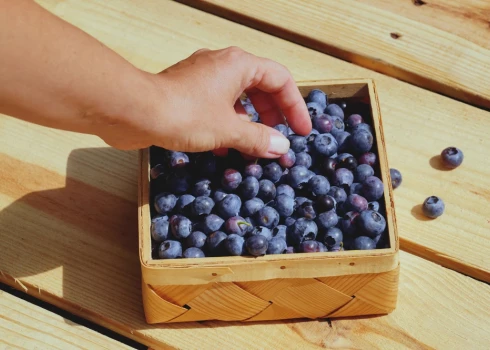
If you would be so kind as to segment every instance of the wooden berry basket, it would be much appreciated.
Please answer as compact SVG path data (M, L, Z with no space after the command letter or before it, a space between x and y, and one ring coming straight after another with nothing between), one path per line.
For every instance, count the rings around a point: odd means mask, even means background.
M375 85L372 80L357 80L309 81L296 83L304 97L311 89L318 88L327 93L330 100L342 99L348 102L364 102L368 107L369 120L375 131L375 143L373 147L378 157L378 169L385 187L384 198L381 202L385 207L388 235L388 247L369 251L349 251L271 255L259 257L209 257L198 259L152 260L150 229L151 222L149 202L150 176L149 149L140 151L139 218L139 243L142 274L142 293L145 316L148 324L210 320L237 321L257 321L302 318L312 319L387 314L394 310L397 301L399 268L398 252L399 246L392 190L381 119Z

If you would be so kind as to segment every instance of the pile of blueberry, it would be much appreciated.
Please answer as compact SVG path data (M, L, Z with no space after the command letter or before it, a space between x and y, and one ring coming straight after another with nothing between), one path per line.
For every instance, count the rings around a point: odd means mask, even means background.
M278 159L262 159L247 161L236 150L230 150L227 156L219 157L210 152L194 153L175 152L155 147L150 148L151 170L151 197L152 207L151 236L154 257L163 259L186 258L198 258L208 256L254 256L308 252L332 252L344 250L368 250L389 247L384 200L384 189L376 154L375 134L370 119L369 105L360 102L346 103L332 103L323 91L316 89L311 91L305 99L314 127L308 136L297 135L285 124L275 125L290 141L290 150ZM246 97L242 103L253 122L260 122L260 117ZM394 186L402 181L392 173Z

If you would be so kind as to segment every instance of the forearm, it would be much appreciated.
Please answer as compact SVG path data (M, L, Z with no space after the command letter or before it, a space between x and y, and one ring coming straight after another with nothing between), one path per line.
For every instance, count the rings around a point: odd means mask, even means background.
M153 91L150 75L139 70L108 48L84 32L53 15L32 1L24 0L0 0L0 113L9 115L35 123L51 127L79 132L96 134L98 129L119 123L124 118L140 118L151 112L150 102Z

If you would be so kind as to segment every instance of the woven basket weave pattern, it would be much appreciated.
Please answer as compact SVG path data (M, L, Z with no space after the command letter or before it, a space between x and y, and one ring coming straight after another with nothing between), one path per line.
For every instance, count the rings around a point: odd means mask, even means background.
M148 323L201 321L208 320L237 321L258 321L303 318L326 318L387 314L395 308L397 298L399 267L386 273L352 275L320 278L286 279L276 279L264 281L242 282L219 282L200 285L164 286L150 286L143 283L143 292Z

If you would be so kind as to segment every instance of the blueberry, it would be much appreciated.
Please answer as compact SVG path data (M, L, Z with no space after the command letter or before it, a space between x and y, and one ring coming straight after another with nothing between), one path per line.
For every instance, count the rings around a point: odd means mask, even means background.
M330 132L334 137L335 137L345 131L345 126L342 118L338 116L327 116L332 124L332 128Z
M357 230L356 224L359 216L359 212L350 211L352 212L347 212L342 218L340 222L340 225L342 230L345 236L346 235L353 236Z
M268 164L263 168L263 174L264 178L269 180L273 182L274 183L278 182L282 175L283 171L281 167L278 163L274 162L272 162Z
M187 154L183 152L171 152L169 158L170 167L175 168L181 168L185 166L189 163L189 158Z
M352 184L349 188L349 195L353 194L362 195L362 184L360 183L352 183Z
M319 116L323 114L324 107L318 103L314 102L309 102L306 104L310 117L313 118Z
M317 129L319 133L323 134L324 133L330 133L333 127L332 120L326 115L319 115L321 116L317 116L312 119L312 123L315 129Z
M376 248L376 244L371 238L364 236L359 236L353 241L352 248L354 250L371 250Z
M156 164L155 166L151 168L150 172L150 176L152 180L153 180L164 174L165 170L165 169L164 165L160 164Z
M349 212L349 211L353 211L360 212L366 210L368 206L368 201L363 197L357 194L352 194L347 197L347 200L344 205L345 210Z
M265 202L268 202L272 200L276 197L276 188L273 182L267 179L263 179L259 181L259 191L257 195L257 197L261 199Z
M337 142L332 134L321 134L316 137L314 141L314 148L317 153L327 157L332 155L337 152L338 145Z
M336 202L336 203L340 204L344 203L347 199L347 195L344 189L340 187L334 186L332 186L327 194L333 198Z
M372 134L372 129L370 125L366 123L360 123L351 128L351 133L352 133L359 130L363 130L367 131Z
M151 229L150 227L151 236L154 241L159 243L164 241L167 240L168 235L169 231L169 226L168 217L160 216L151 220Z
M213 196L213 200L217 203L224 199L228 194L227 192L226 192L222 189L218 189L214 192Z
M286 240L287 234L287 226L285 225L278 225L271 231L272 235L272 238L281 238L285 240Z
M192 247L188 248L184 251L183 256L185 258L204 258L205 256L205 255L202 250L196 247Z
M247 176L252 176L256 178L258 180L260 180L263 175L263 170L261 165L252 163L245 166L244 172L244 176L249 177Z
M362 185L362 193L365 198L369 201L374 201L378 200L383 196L384 190L384 186L382 182L378 177L374 176L368 176Z
M216 256L223 255L224 253L224 242L227 237L227 236L224 232L220 231L215 231L208 236L206 242L206 248L208 252L212 255Z
M348 129L352 129L354 127L359 124L364 123L364 121L361 115L357 114L351 114L347 119L345 124Z
M321 90L319 89L314 89L309 92L309 93L306 98L307 103L308 102L314 102L320 105L321 107L326 108L328 103L328 98L326 94Z
M268 241L264 236L260 235L253 235L246 239L245 244L248 253L254 256L260 256L265 254L268 248Z
M162 193L158 195L157 195L154 200L154 206L156 211L161 214L165 214L173 210L175 206L177 201L177 197L175 195L168 193Z
M224 241L224 247L227 253L232 256L238 256L245 255L246 251L245 246L245 239L241 236L237 234L230 234Z
M350 138L351 134L350 133L346 131L341 131L343 132L338 132L335 137L336 140L338 144L338 151L342 151L340 152L347 150L349 146Z
M278 196L282 194L286 195L292 198L296 197L295 196L295 192L294 189L290 186L286 184L280 184L276 189L276 196Z
M285 137L287 137L289 136L288 127L285 125L283 124L279 124L273 127L273 128L277 130L282 133Z
M311 202L309 203L313 202L309 199L305 197L296 197L295 200L295 207L299 207L300 206L304 203L307 202Z
M374 141L372 133L363 129L359 129L352 132L350 140L350 145L351 149L354 153L359 154L364 153L370 151L373 145L373 141ZM363 124L359 124L358 126Z
M386 226L386 221L384 217L379 213L373 210L365 210L360 213L357 220L357 224L361 231L367 236L373 238L381 234L385 230Z
M464 156L463 152L459 149L455 147L449 147L444 149L441 153L442 164L448 169L452 169L456 168L462 164L464 157Z
M200 248L204 247L207 237L203 232L199 231L193 231L186 239L187 248L188 247L193 247Z
M240 216L236 216L229 218L226 220L224 229L226 233L231 234L236 234L240 236L244 236L246 232L250 231L252 229L252 225L246 221L245 220L245 219Z
M307 168L310 168L312 165L312 159L311 155L305 152L300 152L295 155L295 161L294 165L298 165L303 166Z
M311 193L315 196L326 195L330 189L330 184L328 180L328 179L321 175L314 175L308 182L308 186Z
M170 221L170 225L171 231L174 237L178 239L182 239L187 237L191 234L193 225L192 224L191 219L190 221L187 217L180 215L175 215L171 217Z
M280 194L278 195L277 195L272 205L276 210L279 214L281 216L287 217L292 215L294 211L295 202L293 197L290 196L285 194Z
M290 148L296 153L304 152L306 149L307 144L307 140L305 137L298 135L291 135L287 137L290 142Z
M286 251L287 247L286 243L285 238L279 237L273 237L268 243L268 248L266 252L268 254L282 254Z
M211 181L207 179L203 179L198 181L194 184L192 191L192 195L196 197L201 196L210 196L212 191L211 190Z
M430 218L436 218L442 215L445 209L445 205L443 201L440 197L435 196L431 196L427 198L426 198L423 204L422 209L424 215Z
M218 212L221 216L223 219L227 219L233 216L238 216L240 212L240 210L242 203L240 197L235 194L228 194L225 198L216 205Z
M334 198L329 195L320 195L322 196L318 196L315 203L318 210L321 212L329 211L335 208L336 204L336 202Z
M351 171L354 171L357 167L357 162L356 158L352 156L349 156L341 159L337 159L337 169L341 168L345 168Z
M332 227L336 226L338 222L338 218L337 214L335 210L331 210L326 212L320 213L316 219L316 222L319 228L325 230L331 227Z
M340 118L342 119L340 120L344 120L344 112L342 108L339 105L335 104L329 104L325 110L325 113L331 116L336 116Z
M195 198L193 195L188 194L184 194L179 197L174 208L177 213L182 213L182 214L186 213L190 213L191 204L194 202Z
M191 204L192 212L194 216L208 215L210 214L215 205L215 203L212 198L205 196L200 196L195 198L195 199Z
M303 217L309 219L315 219L316 217L316 212L314 208L313 204L311 201L307 201L303 203L298 207L297 206L296 212L299 217Z
M340 168L335 171L335 173L333 179L333 184L336 186L344 186L344 185L348 186L352 185L354 178L353 173L349 170L345 168Z
M254 198L244 202L242 207L241 212L243 216L248 217L252 216L262 208L265 206L264 202L259 198Z
M318 252L318 243L320 242L313 240L308 240L304 241L299 244L298 251L302 253L311 253Z
M280 166L286 168L290 168L295 164L296 160L296 155L292 149L289 149L287 153L282 155L279 159L278 161ZM281 169L281 173L282 175L282 171Z
M370 210L379 211L380 206L378 202L376 201L371 201L373 202L368 202L368 209Z
M220 230L225 222L222 218L215 214L210 214L204 218L200 226L202 231L207 234Z
M392 168L390 168L390 173L392 188L395 189L399 187L402 182L402 176L399 170Z
M233 169L226 169L224 172L221 182L221 184L225 190L232 191L238 188L238 187L242 181L242 175L237 170Z
M263 226L258 225L260 226L255 226L251 231L247 233L247 237L249 237L255 235L260 235L264 237L268 240L271 240L273 237L272 231L268 228Z
M257 180L257 178L251 176L247 176L242 182L239 187L240 192L243 199L247 200L256 197L259 191L259 180Z
M182 257L182 246L180 242L179 241L171 240L167 240L163 242L159 245L158 252L158 256L162 259L173 259Z
M372 166L376 163L376 156L375 154L371 152L369 152L362 154L358 159L358 164L366 164Z
M268 228L271 229L277 226L279 222L280 216L278 212L273 208L269 206L264 206L266 207L261 208L255 215L256 220L258 221L260 225ZM285 196L289 199L290 197Z
M284 220L284 224L286 227L290 227L290 226L294 225L295 221L296 223L296 218L290 217L286 217Z
M323 174L328 177L331 178L334 176L337 165L337 160L334 158L330 157L325 159L321 162L321 169Z
M314 240L318 233L318 227L314 220L304 218L300 218L289 228L288 237L294 245L298 245L302 242L306 240Z
M296 189L301 188L308 182L310 174L307 168L303 166L302 166L297 165L290 169L288 176L288 183L292 188Z
M343 241L343 236L342 232L339 228L335 227L330 227L326 232L324 236L324 242L326 246L327 246L329 250L333 251L340 248Z
M369 176L373 176L374 174L374 170L370 165L366 164L361 164L357 166L353 172L355 181L361 183L365 181Z

